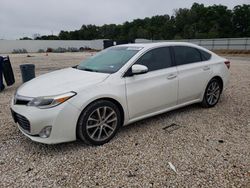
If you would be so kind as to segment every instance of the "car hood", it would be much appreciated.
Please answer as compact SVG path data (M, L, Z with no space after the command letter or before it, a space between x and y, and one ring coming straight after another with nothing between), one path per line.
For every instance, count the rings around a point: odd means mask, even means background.
M17 94L23 96L32 97L47 96L56 95L64 93L71 91L78 91L84 89L90 85L94 85L103 81L109 76L109 74L93 72L84 71L73 68L67 68L60 70L56 71L42 75L29 81L24 84L18 89Z

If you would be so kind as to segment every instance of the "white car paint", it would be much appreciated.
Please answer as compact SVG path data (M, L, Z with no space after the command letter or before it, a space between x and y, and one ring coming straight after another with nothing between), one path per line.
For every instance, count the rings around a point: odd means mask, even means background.
M78 94L60 105L47 109L42 109L25 105L16 105L14 97L11 103L11 109L29 120L31 125L31 131L28 133L19 126L19 129L27 136L35 141L48 144L52 144L72 141L76 140L76 128L78 119L82 111L93 101L103 98L109 98L117 101L123 109L124 125L158 114L190 104L202 101L205 89L208 83L213 77L218 76L222 78L224 88L226 87L229 77L229 72L224 63L225 59L203 48L193 44L176 42L163 42L159 43L135 44L122 45L130 47L138 47L143 48L134 56L119 70L112 74L90 72L69 68L57 71L40 76L22 85L17 91L16 96L31 97L47 96L60 94L73 91ZM175 45L190 46L207 52L212 55L210 60L200 63L193 63L186 65L176 66L129 77L124 77L125 72L144 54L152 49L162 47ZM42 129L48 125L52 126L52 130L51 135L47 138L42 138L37 136Z
M126 85L126 90L127 102L130 120L131 119L147 114L151 113L177 105L178 81L173 75L177 75L177 70L175 66L170 68L149 72L146 74L141 75L137 75L130 77L125 77ZM173 76L169 79L167 78Z
M35 78L31 81L24 84L19 88L18 93L19 95L23 96L36 97L41 96L56 95L65 92L65 88L68 91L78 91L82 89L82 86L87 87L91 85L94 85L99 83L106 79L109 75L110 74L97 73L96 72L94 77L92 72L84 72L84 74L79 70L72 68L68 68L60 70L59 70L39 76L39 77ZM35 90L34 86L36 86Z

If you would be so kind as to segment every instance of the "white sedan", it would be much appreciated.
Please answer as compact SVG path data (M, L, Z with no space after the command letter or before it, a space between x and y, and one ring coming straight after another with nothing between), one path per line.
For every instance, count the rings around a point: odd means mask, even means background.
M22 85L17 91L11 103L11 109L14 120L23 134L35 141L48 144L52 144L73 141L79 139L86 143L94 145L100 145L105 143L113 138L121 126L178 108L195 103L201 103L203 107L214 107L218 102L221 94L228 82L230 62L208 50L196 45L188 43L172 42L165 42L161 43L133 44L115 46L102 51L82 62L77 66L45 74L34 79Z

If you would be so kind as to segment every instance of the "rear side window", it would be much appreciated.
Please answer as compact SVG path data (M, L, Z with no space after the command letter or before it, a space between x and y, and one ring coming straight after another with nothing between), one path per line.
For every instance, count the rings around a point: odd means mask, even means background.
M186 46L174 46L173 49L174 47L175 60L177 65L182 65L192 63L203 61L202 60L201 54L199 50L195 48Z
M199 50L201 54L203 62L204 61L206 61L210 59L211 58L211 54L202 50Z
M160 48L154 49L148 52L141 57L136 63L137 64L139 64L147 66L149 71L152 71L166 68L171 67L172 64L171 59L170 51L169 47L162 47Z

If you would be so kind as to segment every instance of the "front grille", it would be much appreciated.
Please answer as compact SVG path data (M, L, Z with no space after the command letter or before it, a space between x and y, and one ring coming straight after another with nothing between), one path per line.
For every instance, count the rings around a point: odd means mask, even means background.
M17 113L12 110L11 110L14 121L18 123L20 127L26 131L30 132L30 124L29 120L25 117Z

